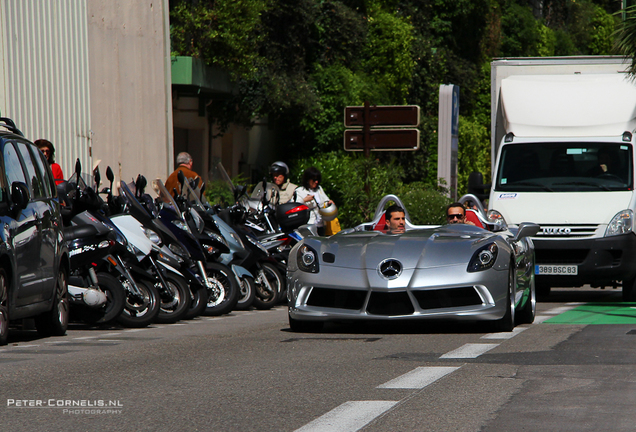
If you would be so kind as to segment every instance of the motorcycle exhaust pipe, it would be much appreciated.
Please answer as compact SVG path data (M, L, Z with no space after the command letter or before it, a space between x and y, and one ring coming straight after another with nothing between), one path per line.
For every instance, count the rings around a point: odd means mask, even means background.
M78 286L68 285L68 291L70 295L77 302L81 302L87 306L92 307L98 307L106 303L107 299L105 293L97 289L80 287Z

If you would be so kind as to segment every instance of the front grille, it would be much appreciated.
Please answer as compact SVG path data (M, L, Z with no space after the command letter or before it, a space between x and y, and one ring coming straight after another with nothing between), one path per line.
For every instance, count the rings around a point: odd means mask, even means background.
M421 309L430 309L447 308L480 305L483 303L481 298L474 287L458 287L460 288L440 289L435 290L415 291L412 292L418 302Z
M307 302L307 306L312 306L343 309L360 310L364 303L367 291L319 288L314 287L312 290Z
M367 313L375 315L391 316L408 315L412 315L414 312L414 308L408 295L406 292L387 293L381 292L372 292L367 307Z
M536 264L582 264L585 260L589 252L589 249L569 249L565 250L543 249L535 249L535 256Z
M578 238L585 237L590 237L594 235L598 227L598 224L578 224L558 225L547 224L541 225L541 229L535 236L539 238L570 238L574 237Z

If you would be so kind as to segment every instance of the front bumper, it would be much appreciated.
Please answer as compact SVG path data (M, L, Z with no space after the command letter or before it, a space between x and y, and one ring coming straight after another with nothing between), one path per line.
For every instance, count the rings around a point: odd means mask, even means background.
M375 279L367 272L377 272L372 270L322 268L320 273L314 274L297 271L287 273L289 314L292 319L321 321L340 320L436 320L441 319L464 320L495 320L503 317L506 307L508 287L508 269L490 269L482 272L466 273L466 265L421 269L405 270L400 279L370 286L368 281Z
M563 239L555 240L551 239L533 238L535 249L535 259L537 265L578 265L578 274L574 276L536 275L537 285L543 285L561 287L576 287L588 284L595 286L611 285L616 282L630 279L636 277L636 262L633 258L636 253L636 237L634 233L603 238L589 239Z

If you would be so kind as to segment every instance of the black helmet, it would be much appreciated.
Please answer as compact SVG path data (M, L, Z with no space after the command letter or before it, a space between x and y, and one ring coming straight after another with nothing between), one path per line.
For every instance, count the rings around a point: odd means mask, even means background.
M288 177L289 173L289 169L287 165L283 162L279 161L275 161L270 167L270 174L273 175L278 175L282 174L286 178Z

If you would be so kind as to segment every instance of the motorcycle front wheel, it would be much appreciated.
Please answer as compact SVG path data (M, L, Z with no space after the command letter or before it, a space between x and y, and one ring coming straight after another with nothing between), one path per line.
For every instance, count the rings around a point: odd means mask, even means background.
M239 299L236 306L235 310L248 310L252 305L254 301L256 290L256 286L253 278L248 276L240 278L240 290Z
M210 316L217 316L231 312L236 306L239 296L239 287L233 273L229 270L227 266L217 263L207 263L206 270L211 287L208 287L208 302L204 314Z
M156 319L156 323L173 323L183 318L187 312L190 305L190 294L187 282L184 278L174 274L170 274L163 277L168 287L161 286L161 283L156 283L155 286L159 292L160 304L159 312Z
M138 328L147 326L154 322L159 312L160 306L159 294L153 285L144 281L136 281L137 286L141 292L141 296L137 295L129 288L126 289L126 298L124 308L122 312L117 319L119 323L126 327Z
M264 310L272 308L277 303L280 294L283 290L283 278L277 269L272 265L268 263L261 263L260 268L256 273L256 277L255 281L256 287L256 295L253 303L256 308Z
M106 296L107 300L105 304L98 308L93 308L86 306L79 306L81 319L86 323L92 325L101 325L106 324L114 320L120 315L123 310L125 302L125 295L124 288L117 279L108 273L101 272L97 273L98 287Z
M190 305L183 319L189 320L194 318L203 314L207 306L208 298L208 294L207 289L203 288L194 288L190 287Z

